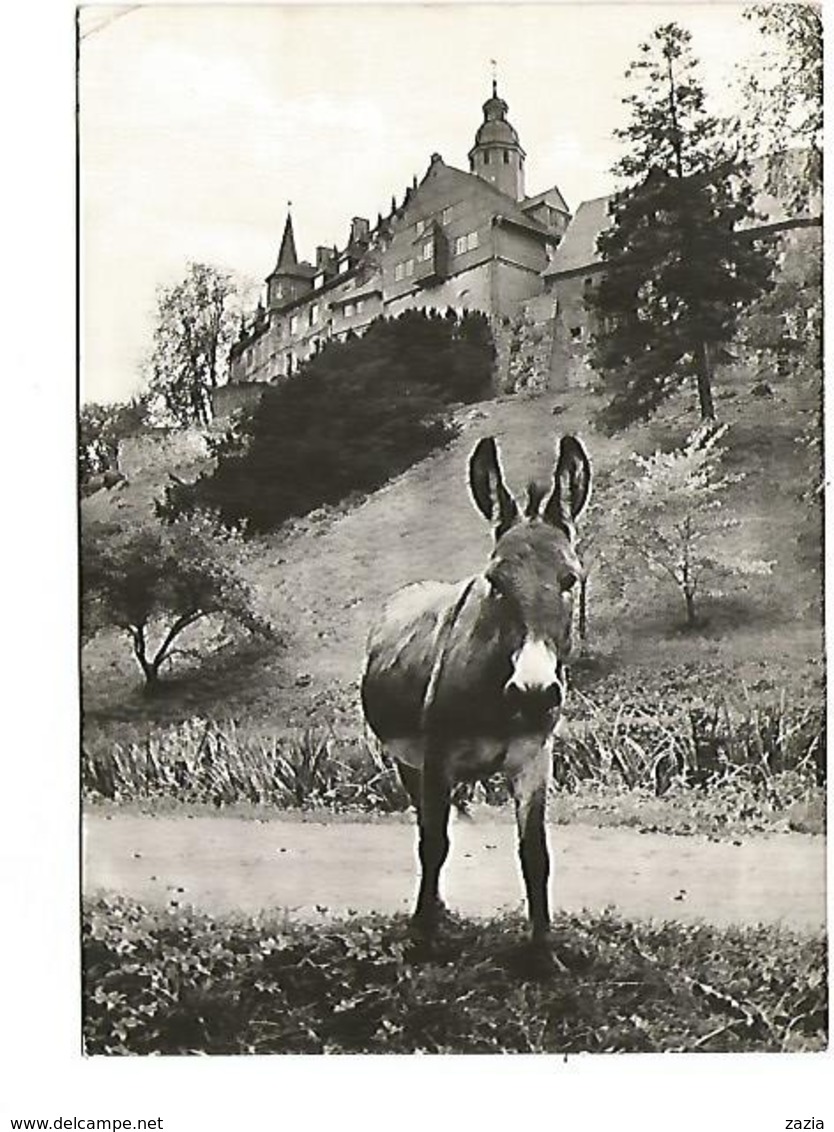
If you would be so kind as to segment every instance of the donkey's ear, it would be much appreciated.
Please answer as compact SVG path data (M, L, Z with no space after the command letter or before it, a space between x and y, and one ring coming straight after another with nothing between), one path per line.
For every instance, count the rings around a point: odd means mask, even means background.
M583 444L575 436L567 435L562 438L554 474L554 487L543 509L542 516L547 522L564 528L570 533L572 525L579 516L586 505L589 497L591 484L591 465Z
M473 452L469 464L469 483L473 498L477 507L487 520L497 522L496 534L501 535L514 523L518 515L517 504L504 484L503 475L499 462L496 442L491 436L480 440Z

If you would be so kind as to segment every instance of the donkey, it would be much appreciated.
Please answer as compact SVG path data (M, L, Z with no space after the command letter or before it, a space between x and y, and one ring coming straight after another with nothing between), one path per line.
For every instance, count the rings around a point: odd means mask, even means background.
M514 797L520 856L534 943L546 944L550 926L548 897L549 857L545 826L546 799L552 770L553 733L566 696L565 666L570 654L574 589L583 571L575 548L575 523L589 499L592 467L582 443L572 435L561 440L550 491L531 483L523 516L505 484L494 438L481 439L469 459L469 486L477 509L494 525L495 546L484 573L457 583L419 582L401 589L387 602L370 634L361 692L365 719L393 759L418 817L421 878L412 922L418 935L432 937L443 909L438 879L449 849L448 824L452 788L457 782L483 780L499 770L506 775Z

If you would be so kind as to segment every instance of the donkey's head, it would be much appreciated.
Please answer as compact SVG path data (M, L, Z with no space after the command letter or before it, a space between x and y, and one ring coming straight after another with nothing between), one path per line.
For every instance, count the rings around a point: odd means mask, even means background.
M503 688L511 709L523 717L536 718L560 706L565 696L564 666L570 654L574 590L583 571L576 550L575 522L588 501L591 482L591 465L582 443L571 435L561 440L551 488L542 490L531 484L523 515L504 482L495 441L491 438L482 439L474 450L469 465L469 484L477 508L495 527L496 544L485 573L503 647L507 650L511 672Z

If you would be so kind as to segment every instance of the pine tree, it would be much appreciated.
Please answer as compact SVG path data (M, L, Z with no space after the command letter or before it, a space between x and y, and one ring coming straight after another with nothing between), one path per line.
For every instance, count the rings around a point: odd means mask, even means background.
M632 115L629 125L615 133L628 149L612 171L626 182L609 207L613 225L599 237L598 248L607 270L585 300L596 327L589 358L611 395L600 422L613 431L648 416L686 380L695 377L702 419L715 419L712 389L714 358L733 336L738 312L770 286L770 260L765 250L739 232L744 222L753 220L752 196L743 165L723 150L724 124L707 113L705 93L697 78L697 62L691 54L689 33L673 23L658 28L625 75L640 86L624 100Z

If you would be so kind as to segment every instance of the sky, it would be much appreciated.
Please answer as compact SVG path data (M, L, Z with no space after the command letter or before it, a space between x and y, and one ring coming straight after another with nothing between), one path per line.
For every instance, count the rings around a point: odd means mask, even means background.
M740 3L593 3L188 5L81 8L79 49L81 266L81 392L83 401L123 401L142 387L142 360L151 346L156 291L181 279L189 261L205 261L232 272L247 284L252 302L275 261L290 200L299 258L314 259L316 244L344 244L351 216L375 217L427 168L432 152L464 170L496 61L499 89L526 153L526 191L531 195L556 183L573 211L581 201L612 191L611 166L621 151L612 131L625 123L626 67L655 26L674 20L690 29L713 111L732 110L740 62L754 57L761 44Z

